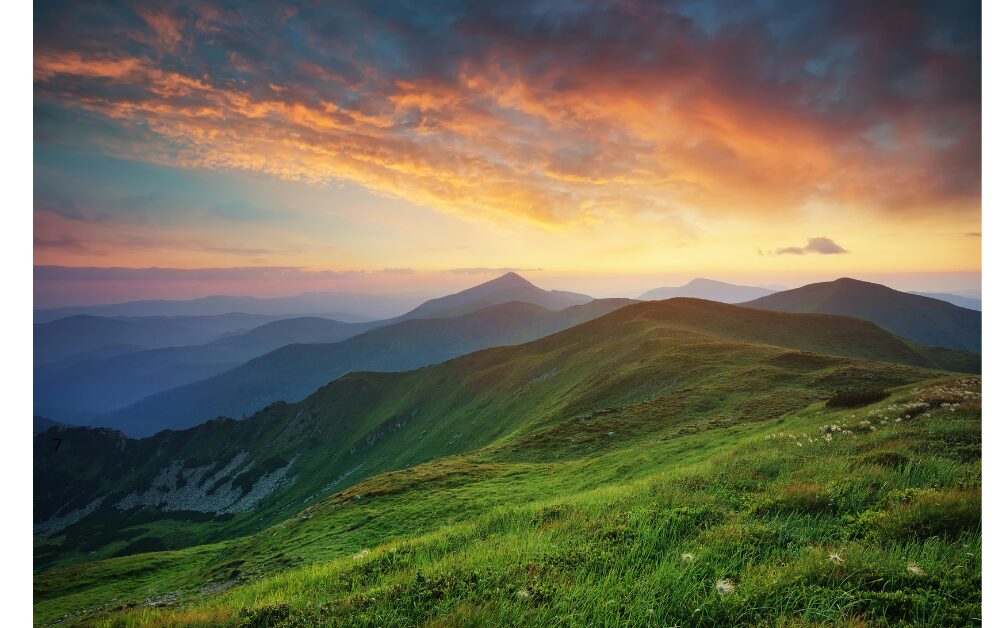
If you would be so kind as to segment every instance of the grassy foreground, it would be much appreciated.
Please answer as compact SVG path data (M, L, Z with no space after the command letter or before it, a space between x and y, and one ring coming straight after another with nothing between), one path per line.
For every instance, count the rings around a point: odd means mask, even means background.
M250 537L172 552L156 552L73 566L36 575L36 622L64 621L102 626L495 625L976 625L981 610L980 383L976 377L900 387L887 399L860 409L829 409L817 403L774 420L644 438L600 454L559 460L527 457L520 448L498 446L372 477L311 507L292 519Z

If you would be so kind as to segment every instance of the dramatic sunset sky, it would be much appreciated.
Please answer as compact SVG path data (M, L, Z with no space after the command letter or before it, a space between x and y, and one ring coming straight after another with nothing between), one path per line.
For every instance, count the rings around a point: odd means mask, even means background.
M977 286L980 268L980 17L978 1L862 1L520 2L83 2L77 0L34 4L34 202L36 305L215 293L288 294L303 290L432 291L468 286L513 268L543 286L576 289L600 296L685 281L696 276L785 287L844 275L885 280L906 289L965 290Z

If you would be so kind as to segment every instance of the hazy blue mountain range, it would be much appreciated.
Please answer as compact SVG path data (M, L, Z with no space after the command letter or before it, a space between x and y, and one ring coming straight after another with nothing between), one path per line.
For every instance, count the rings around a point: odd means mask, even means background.
M947 293L933 292L910 292L914 294L944 301L960 307L981 311L982 309L982 303L981 299L973 297Z
M661 287L646 292L639 297L642 300L660 300L678 297L688 297L706 299L726 303L737 303L747 301L776 292L768 288L733 284L702 278L695 278L683 286L673 287Z
M287 317L291 315L317 315L347 322L362 322L393 317L418 305L424 299L416 295L380 295L333 292L315 292L286 297L260 298L256 297L219 295L186 300L145 300L114 304L66 307L35 310L35 322L45 322L80 314L109 317L186 316L210 316L237 312L251 314Z
M34 363L37 367L95 351L96 356L127 352L130 345L138 350L204 343L218 339L225 335L244 332L261 325L290 315L264 315L239 313L203 316L167 316L111 317L88 315L75 315L33 325Z
M34 401L36 413L73 423L85 423L95 416L116 410L152 394L214 375L275 349L295 343L337 342L371 329L380 323L346 323L318 317L300 317L270 322L243 333L224 337L204 344L136 351L110 352L111 345L80 354L59 362L36 367L34 374Z

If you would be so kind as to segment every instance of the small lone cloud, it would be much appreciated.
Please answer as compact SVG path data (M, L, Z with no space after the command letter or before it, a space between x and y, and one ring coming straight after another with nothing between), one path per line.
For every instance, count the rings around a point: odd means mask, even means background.
M982 236L981 232L967 232L965 235L968 237L981 238Z
M812 253L817 253L822 255L839 254L849 253L848 251L829 238L825 237L808 238L807 244L803 247L786 247L775 250L775 254L780 255L787 254L802 255Z

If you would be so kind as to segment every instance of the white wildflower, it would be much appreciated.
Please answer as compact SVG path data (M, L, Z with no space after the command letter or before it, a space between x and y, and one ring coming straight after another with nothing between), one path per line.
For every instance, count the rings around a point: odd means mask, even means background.
M734 592L735 586L730 579L721 579L716 582L715 586L716 590L721 596L725 596L730 594Z

